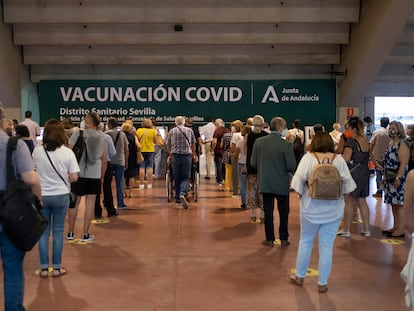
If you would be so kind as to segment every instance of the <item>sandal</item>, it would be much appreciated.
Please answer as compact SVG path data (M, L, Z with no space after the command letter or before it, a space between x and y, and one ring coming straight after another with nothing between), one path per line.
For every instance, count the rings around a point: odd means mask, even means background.
M63 268L57 268L59 269L54 269L52 273L52 276L55 277L59 277L66 274L67 272L67 270Z
M41 269L41 271L39 273L39 277L42 278L47 278L49 276L49 272L48 268L44 268L46 269Z
M289 275L289 280L296 285L301 286L303 286L304 278L302 278L298 277L295 273L293 273Z

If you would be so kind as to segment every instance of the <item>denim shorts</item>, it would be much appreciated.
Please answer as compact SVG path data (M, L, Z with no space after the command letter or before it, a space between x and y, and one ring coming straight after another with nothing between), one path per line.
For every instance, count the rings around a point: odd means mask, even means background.
M140 164L140 168L153 168L154 162L154 152L142 152L143 158L144 156L144 161Z

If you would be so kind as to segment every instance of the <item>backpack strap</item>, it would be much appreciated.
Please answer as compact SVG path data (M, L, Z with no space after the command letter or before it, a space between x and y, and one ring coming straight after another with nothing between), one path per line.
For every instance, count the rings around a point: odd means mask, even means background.
M322 161L322 163L320 160L316 153L317 152L312 152L313 154L316 158L318 162L318 164L325 163L323 162L326 158L328 160L328 164L332 164L336 156L336 153L333 153L333 155L332 159L330 159L327 157L325 157Z
M18 137L14 136L13 136L8 139L7 148L6 160L7 170L7 183L9 183L13 180L16 179L14 168L12 164L12 153L17 149Z
M312 152L315 158L317 159L319 165L320 164L321 164L320 160L316 153L317 152Z

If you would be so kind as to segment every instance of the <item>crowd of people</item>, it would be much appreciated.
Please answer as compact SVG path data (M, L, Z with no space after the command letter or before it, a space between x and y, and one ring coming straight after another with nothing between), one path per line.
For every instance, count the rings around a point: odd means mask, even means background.
M85 198L84 221L80 238L82 242L91 242L95 237L89 232L91 220L102 218L105 209L108 217L116 217L120 210L127 209L124 198L133 198L134 190L152 190L154 174L158 179L164 176L166 166L172 170L175 203L189 209L188 196L194 165L199 171L200 157L205 157L205 179L209 180L214 170L217 187L240 199L240 208L250 210L250 222L264 224L264 236L263 245L271 247L277 244L284 248L289 246L289 217L291 192L296 192L300 199L300 239L295 272L289 278L292 283L302 287L309 263L312 249L316 236L319 244L319 293L328 290L328 279L331 271L333 246L336 236L351 238L353 220L361 215L363 227L361 236L372 237L369 223L370 213L366 200L370 193L370 176L373 170L376 176L376 190L373 196L392 206L393 226L382 231L385 236L402 239L414 226L405 218L413 213L405 198L407 180L408 173L414 166L414 126L405 127L399 122L383 117L379 128L375 129L370 118L349 117L342 132L339 122L334 123L332 132L325 131L321 124L314 124L312 136L307 139L298 119L294 120L289 130L283 117L275 117L267 124L262 115L255 115L243 122L237 119L232 121L227 128L222 118L207 118L207 123L198 127L194 125L191 118L177 116L173 125L164 138L158 131L154 119L144 118L138 130L130 119L120 123L116 117L110 117L104 125L96 112L89 112L76 128L69 118L61 121L52 119L47 121L44 127L42 143L36 143L41 127L31 119L31 111L25 112L26 119L20 123L9 122L0 109L0 143L5 146L8 136L16 135L21 138L15 156L19 175L41 199L43 206L41 212L50 222L39 242L40 278L61 276L67 272L61 265L64 238L74 240L76 223L81 198ZM321 200L310 197L308 181L313 168L318 164L319 158L331 158L341 177L342 193L336 200ZM3 262L9 262L4 248L10 250L14 259L5 275L12 275L13 282L5 280L5 290L12 292L4 298L6 304L22 304L22 266L24 254L13 248L5 233L0 231L0 244ZM82 139L86 145L78 160L71 149ZM273 217L276 198L279 217L278 235L276 237ZM52 232L53 237L51 265L49 261L49 237ZM5 177L0 177L0 190L5 189ZM69 221L68 232L64 235L66 215ZM138 164L137 155L140 151L144 160ZM112 181L115 180L115 203L112 191ZM0 170L5 171L4 161L0 161ZM210 166L213 157L215 170ZM70 209L71 197L75 200Z

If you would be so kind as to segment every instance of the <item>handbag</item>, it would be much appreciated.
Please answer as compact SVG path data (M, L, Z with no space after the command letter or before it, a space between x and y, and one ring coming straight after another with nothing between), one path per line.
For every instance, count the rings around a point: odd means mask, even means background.
M46 149L46 147L44 147L45 152L51 165L57 174L59 176L66 186L67 186L67 184L63 177L61 175L57 170L52 161ZM69 208L75 208L77 197L77 195L73 192L71 190L70 195L70 199Z
M392 169L386 168L385 171L384 178L385 176L385 181L389 183L393 183L397 177L398 169Z
M140 150L139 149L136 153L136 162L137 164L141 164L144 160L144 158Z
M16 150L18 137L10 137L7 146L7 156L6 160L7 170L7 189L1 193L0 200L0 221L6 234L17 248L22 251L28 251L32 249L39 239L48 225L47 219L40 213L41 205L38 197L32 191L30 187L21 180L15 178L13 165L11 160L13 151Z

